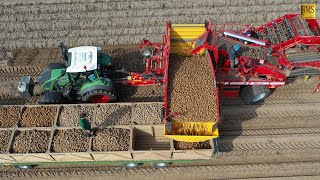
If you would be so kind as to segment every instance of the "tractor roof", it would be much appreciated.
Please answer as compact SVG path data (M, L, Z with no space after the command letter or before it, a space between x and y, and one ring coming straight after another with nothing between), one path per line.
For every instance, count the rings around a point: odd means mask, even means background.
M100 51L100 48L92 46L79 46L81 47L77 47L69 49L68 52L71 53L70 64L66 71L72 73L80 72L91 71L97 69L97 54L99 49Z

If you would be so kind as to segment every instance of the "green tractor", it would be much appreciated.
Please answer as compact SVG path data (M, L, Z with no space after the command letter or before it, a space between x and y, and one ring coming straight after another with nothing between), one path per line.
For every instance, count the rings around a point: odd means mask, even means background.
M38 77L35 83L30 76L21 77L18 88L19 92L22 96L32 96L37 94L34 91L36 86L40 87L42 98L38 103L45 104L76 103L103 103L112 102L116 100L115 92L113 82L108 76L112 71L112 65L111 58L109 55L101 53L100 48L91 46L84 46L67 49L67 47L62 44L59 45L62 50L61 58L65 61L65 64L50 64L47 70L45 71Z

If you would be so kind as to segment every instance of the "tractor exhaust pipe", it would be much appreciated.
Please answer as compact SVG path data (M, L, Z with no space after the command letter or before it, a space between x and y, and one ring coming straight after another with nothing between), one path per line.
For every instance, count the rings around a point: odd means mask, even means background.
M20 81L18 87L19 95L22 97L29 97L34 95L33 92L34 86L35 84L30 76L24 76L20 78Z

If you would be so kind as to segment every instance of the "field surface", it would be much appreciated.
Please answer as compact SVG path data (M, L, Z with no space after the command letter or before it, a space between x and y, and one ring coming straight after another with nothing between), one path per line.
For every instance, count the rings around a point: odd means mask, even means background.
M288 13L300 13L300 3L317 3L317 16L320 20L320 2L315 0L263 0L259 1L253 0L199 0L195 1L179 0L166 0L162 1L150 0L31 0L0 0L0 105L20 104L36 104L37 98L20 99L16 94L16 89L20 76L28 75L36 77L52 62L60 62L60 53L57 46L61 41L70 47L84 45L92 45L99 46L112 56L116 67L132 71L142 72L144 68L137 44L144 38L154 41L159 42L165 30L165 22L170 21L174 23L202 23L206 20L216 23L236 23L261 25ZM12 168L0 168L0 178L7 179L93 179L121 179L130 177L132 179L200 179L252 178L297 179L319 179L320 173L320 123L319 119L320 111L320 94L310 94L317 83L315 76L308 81L301 79L287 81L287 85L276 90L264 102L254 105L245 105L241 99L232 99L222 100L222 122L219 143L220 157L209 163L197 163L158 169L146 166L130 170L102 165L80 165L40 166L30 170L18 171ZM163 93L161 88L154 87L120 90L121 101L128 102L161 102ZM12 122L2 123L0 127L8 127L17 124L13 112L18 109L11 108L7 110L1 110L0 119L4 116L12 117ZM0 149L3 153L10 132L2 132ZM70 118L66 116L60 120L61 126L73 126L74 122L63 121ZM35 125L32 121L25 119L20 126L26 126ZM96 149L103 149L112 148L96 142ZM124 114L140 120L146 117L132 114ZM144 107L156 113L160 108ZM44 151L39 147L30 147L32 151ZM156 114L153 122L158 122ZM145 124L142 120L136 124ZM26 110L22 112L28 113L33 112ZM96 124L101 121L98 117ZM60 136L67 136L66 132ZM118 122L125 124L124 120ZM60 143L57 137L56 143Z

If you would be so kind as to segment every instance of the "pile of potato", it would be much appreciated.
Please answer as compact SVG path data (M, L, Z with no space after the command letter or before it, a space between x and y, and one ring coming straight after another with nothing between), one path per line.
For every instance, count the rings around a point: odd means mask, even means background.
M3 130L1 131L0 132L0 153L5 153L7 149L10 139L11 135L11 131L9 130Z
M57 124L60 126L69 127L78 126L78 119L79 115L83 112L85 112L87 116L87 118L90 122L93 121L95 109L95 106L82 106L78 105L80 106L64 106L62 107L60 117Z
M54 135L51 150L53 152L83 152L87 151L88 148L89 138L85 136L85 135L83 130L75 129L69 129L67 130L57 130Z
M104 104L106 105L101 105L97 108L96 115L94 122L98 127L104 127L112 125L129 125L131 124L132 108L130 105L109 104Z
M148 103L146 104L135 104L133 108L133 111L132 116L134 124L142 125L153 124L161 124L162 122L162 110L163 106L162 103Z
M40 107L29 107L25 109L22 113L22 116L20 124L21 127L49 127L53 126L55 119L55 118L57 111L57 107L51 106L44 106Z
M130 131L129 129L115 128L107 128L97 132L96 136L93 140L92 150L95 151L125 151L129 150L130 138Z
M19 120L19 115L20 107L15 107L11 106L13 107L0 107L0 127L3 128L8 128L16 126Z
M47 150L50 139L50 131L34 130L28 130L26 131L16 131L12 147L12 153L43 153Z
M174 141L174 147L176 150L180 150L197 149L211 149L211 146L209 141L199 142L188 142Z
M208 62L206 58L202 56L197 56L187 57L176 55L171 55L169 69L168 98L169 108L169 112L172 113L180 114L181 116L175 118L176 121L203 122L217 121L217 109L215 87L215 83L212 77L211 70Z

